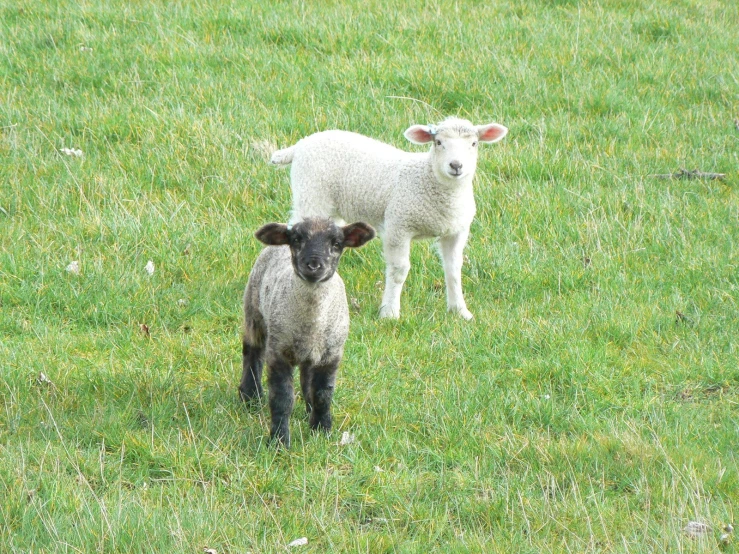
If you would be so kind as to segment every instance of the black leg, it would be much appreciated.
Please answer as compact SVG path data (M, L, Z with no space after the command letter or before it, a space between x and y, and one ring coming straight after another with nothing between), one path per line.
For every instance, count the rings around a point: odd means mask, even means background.
M293 367L282 359L268 360L268 371L267 378L269 390L269 405L271 416L271 439L279 441L287 447L290 447L289 419L293 409L294 399L293 376Z
M313 400L311 394L312 368L313 367L305 363L300 365L300 375L301 389L306 408L306 414L311 414Z
M263 390L261 382L263 366L263 358L264 348L249 345L245 339L243 342L242 359L243 370L239 391L241 399L245 401L249 401L263 397Z
M311 429L318 429L326 431L330 431L332 426L331 409L331 404L338 366L338 360L337 362L319 366L315 366L312 370L311 392L312 404L312 410L310 414L310 425Z

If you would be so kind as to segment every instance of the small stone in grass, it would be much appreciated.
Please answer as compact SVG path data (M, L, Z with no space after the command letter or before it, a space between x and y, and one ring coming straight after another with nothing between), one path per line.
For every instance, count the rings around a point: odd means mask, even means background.
M690 521L683 530L689 538L698 538L706 534L710 531L710 526L704 523L696 521Z
M38 377L37 380L40 384L51 385L53 384L51 380L42 372L40 372Z
M728 544L731 539L731 535L732 535L734 529L732 525L733 524L727 524L724 528L725 533L722 534L719 540L720 544L724 545Z
M301 537L301 538L294 540L288 544L288 548L289 547L303 546L308 544L308 540L307 537Z
M155 266L152 260L148 260L148 261L145 267L146 272L150 275L153 275L155 271Z

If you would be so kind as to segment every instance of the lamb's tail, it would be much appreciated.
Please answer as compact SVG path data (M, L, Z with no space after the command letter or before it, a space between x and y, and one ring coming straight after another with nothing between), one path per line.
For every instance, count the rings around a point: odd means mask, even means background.
M294 145L285 149L278 150L275 152L273 154L270 161L272 165L284 166L288 165L292 163L295 152L295 145Z

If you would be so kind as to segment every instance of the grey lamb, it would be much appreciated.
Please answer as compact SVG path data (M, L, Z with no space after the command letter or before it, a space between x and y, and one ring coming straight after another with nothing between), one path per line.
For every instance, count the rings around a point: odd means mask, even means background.
M243 340L243 372L239 389L242 399L249 400L261 397L263 393L261 382L263 363L266 362L271 420L271 438L290 446L289 419L294 405L293 368L299 365L301 387L311 428L329 431L331 427L330 406L338 368L349 329L349 315L343 281L336 271L343 249L360 247L375 236L374 229L361 221L341 228L328 219L310 218L289 226L276 223L266 224L255 233L256 238L268 246L258 257L252 269L244 295L245 330Z

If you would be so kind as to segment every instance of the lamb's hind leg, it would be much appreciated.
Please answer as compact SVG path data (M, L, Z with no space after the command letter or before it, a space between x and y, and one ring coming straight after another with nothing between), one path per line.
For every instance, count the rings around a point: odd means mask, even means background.
M380 317L385 318L399 318L400 312L400 299L403 286L410 268L410 238L405 238L401 239L386 239L384 245L386 264L386 284L380 311Z
M241 381L238 388L241 399L245 401L249 401L261 398L263 395L263 391L261 382L262 376L264 347L252 344L244 337L242 349L242 365L243 367Z
M466 230L454 235L444 236L440 238L440 251L443 263L445 275L447 296L447 304L449 312L456 312L464 319L469 320L473 318L472 314L467 308L463 295L461 280L461 272L463 261L463 250L470 232Z

